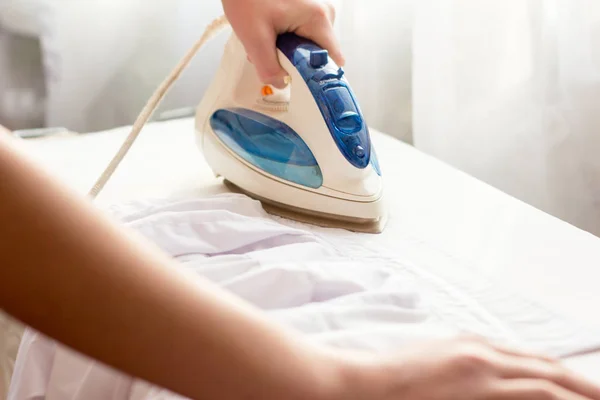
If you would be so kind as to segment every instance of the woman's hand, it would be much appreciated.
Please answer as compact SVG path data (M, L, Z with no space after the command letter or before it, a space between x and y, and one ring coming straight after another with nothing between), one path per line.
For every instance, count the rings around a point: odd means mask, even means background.
M246 50L249 59L255 66L259 76L263 82L279 87L284 85L283 80L287 74L279 64L276 51L276 36L289 31L311 40L328 51L333 60L339 65L343 67L344 60L337 40L333 31L333 23L335 16L335 8L327 1L309 0L222 0L225 13L230 23Z
M347 398L370 400L457 400L528 400L545 399L568 400L600 400L600 388L584 380L555 361L541 356L526 354L494 346L477 339L461 339L438 341L410 347L386 361L374 360L356 362L354 377L349 380L359 384L361 388L351 387L353 395Z

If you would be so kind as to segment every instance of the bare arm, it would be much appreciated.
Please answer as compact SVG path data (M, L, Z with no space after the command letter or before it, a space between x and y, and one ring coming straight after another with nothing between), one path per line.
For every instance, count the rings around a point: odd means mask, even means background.
M267 322L260 312L241 302L205 281L191 282L174 270L173 262L162 253L133 234L128 234L97 212L85 201L71 194L25 159L8 137L0 137L0 306L23 322L79 351L133 375L194 399L241 399L248 398L311 399L327 397L328 386L337 382L339 372L332 362L323 362L325 356L301 343L297 338Z

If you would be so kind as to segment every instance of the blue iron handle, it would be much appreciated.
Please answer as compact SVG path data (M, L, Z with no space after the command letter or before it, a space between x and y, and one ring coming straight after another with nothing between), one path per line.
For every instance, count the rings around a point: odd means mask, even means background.
M292 64L298 72L310 90L335 143L340 151L349 162L357 168L362 169L372 165L376 172L380 174L376 157L372 151L372 146L368 128L350 85L344 76L344 72L328 55L327 51L312 41L293 33L286 33L278 36L276 43L277 47Z

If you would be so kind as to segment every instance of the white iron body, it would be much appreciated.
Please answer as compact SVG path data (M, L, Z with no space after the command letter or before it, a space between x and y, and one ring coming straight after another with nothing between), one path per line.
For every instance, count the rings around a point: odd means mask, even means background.
M313 95L297 69L283 53L278 50L279 61L291 78L289 103L283 108L266 108L261 105L261 89L264 85L259 79L254 67L247 59L246 53L239 39L232 33L224 51L220 66L213 81L198 108L196 116L196 137L207 162L217 176L221 176L252 196L296 209L341 219L367 222L384 221L386 214L383 199L383 184L381 176L370 166L361 169L354 166L341 153L333 139ZM293 129L306 143L316 159L322 172L323 182L321 187L313 188L294 183L270 174L243 159L220 140L211 127L210 118L216 110L230 107L240 107L258 112L281 121Z

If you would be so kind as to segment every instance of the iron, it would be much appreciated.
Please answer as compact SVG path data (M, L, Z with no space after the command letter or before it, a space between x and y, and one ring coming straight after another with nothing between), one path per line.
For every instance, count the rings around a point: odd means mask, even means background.
M195 122L197 143L216 176L221 176L229 187L261 201L266 211L280 216L327 227L338 227L358 232L379 233L383 231L387 219L382 175L368 127L344 72L325 51L313 42L292 33L281 34L277 39L277 52L280 63L289 76L286 88L280 89L262 83L236 34L232 31L216 74L197 109Z
M280 35L277 39L277 52L280 63L288 74L287 86L282 90L262 84L240 41L232 30L215 77L197 108L195 123L197 142L208 164L217 176L222 176L226 185L260 201L267 212L284 217L321 226L342 228L357 232L382 233L387 221L382 175L368 127L343 70L315 43L291 33ZM208 41L229 24L224 15L212 21L200 38L155 91L136 120L129 135L89 192L90 197L96 198L104 188L155 111L161 101L197 53Z

